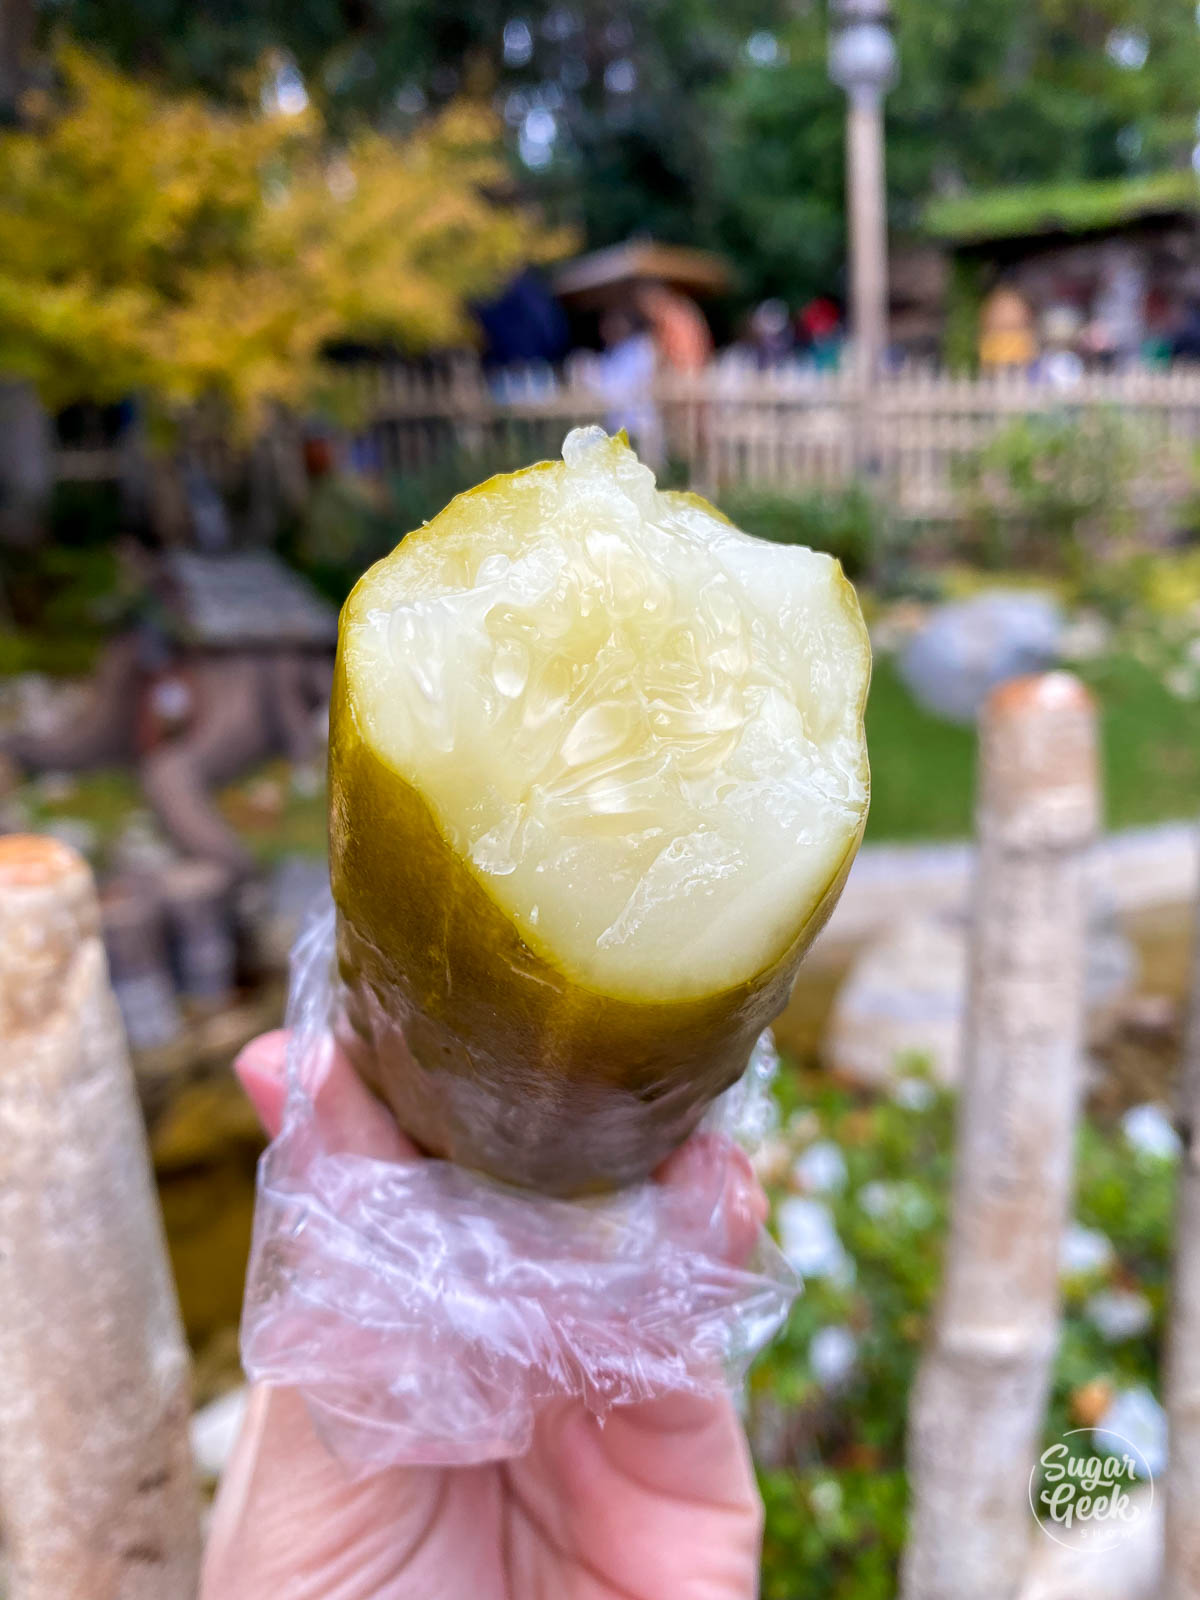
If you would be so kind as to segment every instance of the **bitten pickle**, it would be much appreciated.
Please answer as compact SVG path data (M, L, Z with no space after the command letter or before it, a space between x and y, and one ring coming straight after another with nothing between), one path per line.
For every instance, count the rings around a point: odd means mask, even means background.
M343 610L330 723L331 859L344 1003L340 1039L359 1072L424 1150L545 1193L576 1196L642 1179L692 1131L708 1103L742 1073L756 1036L785 1003L800 959L835 904L862 835L870 790L863 721L871 654L854 591L829 556L750 539L697 496L661 491L624 441L587 428L568 435L562 460L493 479L457 499L362 578Z

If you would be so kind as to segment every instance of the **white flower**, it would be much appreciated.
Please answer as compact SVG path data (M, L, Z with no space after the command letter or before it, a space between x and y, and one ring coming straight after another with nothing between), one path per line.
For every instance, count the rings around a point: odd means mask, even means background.
M857 1360L858 1342L851 1330L843 1325L834 1325L820 1328L811 1339L808 1352L809 1364L814 1376L824 1389L838 1389L852 1372Z
M1173 697L1183 700L1193 700L1200 692L1200 683L1195 672L1188 665L1179 665L1168 670L1163 676L1163 685Z
M935 1100L935 1088L927 1079L913 1076L906 1076L897 1079L892 1089L892 1100L904 1109L915 1111L925 1111Z
M913 1182L890 1182L876 1180L863 1186L858 1195L859 1204L866 1214L878 1221L892 1221L913 1229L925 1227L933 1220L934 1208L928 1196Z
M808 1147L792 1164L792 1176L798 1185L811 1193L839 1192L844 1188L847 1177L847 1170L844 1156L839 1146L831 1140L820 1140Z
M1146 1103L1126 1111L1121 1124L1126 1140L1140 1153L1162 1160L1175 1160L1180 1152L1180 1140L1168 1116L1162 1108L1152 1103Z
M813 1485L810 1491L810 1503L815 1514L822 1520L828 1520L838 1515L842 1509L843 1495L839 1483L834 1479L822 1479Z
M1066 660L1079 662L1094 660L1106 654L1111 645L1112 629L1105 619L1096 612L1086 611L1078 614L1066 625L1060 643L1060 655Z
M777 1223L781 1248L790 1265L804 1277L827 1278L836 1282L853 1281L854 1268L837 1233L831 1213L824 1203L798 1196L790 1196L778 1206Z
M1149 1330L1153 1320L1153 1311L1150 1303L1144 1295L1131 1290L1107 1289L1098 1292L1089 1298L1084 1307L1084 1313L1108 1343L1119 1343L1136 1337Z
M1115 1254L1112 1243L1104 1233L1073 1221L1064 1230L1060 1246L1060 1271L1065 1276L1081 1276L1105 1272L1112 1264Z
M1095 1446L1111 1454L1120 1454L1123 1440L1132 1445L1138 1454L1134 1456L1135 1468L1139 1476L1145 1476L1144 1467L1155 1477L1165 1468L1167 1457L1167 1422L1165 1412L1148 1387L1139 1385L1117 1393L1096 1425L1093 1434ZM1116 1440L1105 1435L1117 1435Z

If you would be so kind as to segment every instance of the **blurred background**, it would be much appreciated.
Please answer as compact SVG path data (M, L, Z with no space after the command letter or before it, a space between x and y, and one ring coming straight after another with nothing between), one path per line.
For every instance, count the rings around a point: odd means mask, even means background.
M50 831L86 854L99 876L111 970L133 1048L197 1380L196 1449L211 1476L227 1451L240 1401L236 1335L260 1134L227 1068L239 1046L281 1018L288 946L324 871L324 733L337 608L362 569L472 482L552 453L578 422L626 428L663 483L696 487L754 535L831 550L858 585L877 655L868 719L875 797L863 856L782 1020L778 1124L761 1158L783 1247L808 1280L785 1334L753 1372L746 1411L768 1510L764 1596L890 1596L905 1530L904 1407L936 1289L963 1032L976 715L988 688L1014 674L1067 663L1093 688L1100 708L1106 821L1089 942L1088 1092L1047 1435L1118 1419L1154 1467L1166 1449L1158 1360L1177 1136L1165 1111L1180 1051L1200 787L1200 10L1180 0L609 0L519 5L488 0L0 0L0 831Z

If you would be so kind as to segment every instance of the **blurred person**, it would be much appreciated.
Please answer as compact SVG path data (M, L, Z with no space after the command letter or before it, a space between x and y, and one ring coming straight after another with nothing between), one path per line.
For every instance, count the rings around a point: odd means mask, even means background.
M648 320L636 304L623 304L607 310L601 322L601 336L604 348L593 369L593 381L606 402L605 425L610 434L625 428L641 457L653 466L662 463L662 427L653 392L657 366L657 351Z
M1038 353L1033 314L1028 302L1020 292L1010 285L1002 283L993 289L984 300L980 315L979 360L981 369L988 371L1027 369L1034 363Z
M836 304L829 297L819 296L807 302L797 315L797 327L803 344L811 355L816 370L821 372L836 371L840 363L843 339L840 313Z
M767 368L781 364L794 352L794 341L791 320L786 303L780 298L770 298L761 302L752 313L750 321L750 337L760 368Z
M569 331L565 312L536 268L526 267L493 299L475 307L475 315L483 329L487 341L482 361L486 369L533 363L555 365L563 359L569 348Z
M326 1450L299 1393L259 1387L251 1397L243 1427L214 1504L200 1600L531 1600L647 1600L703 1595L708 1600L753 1600L757 1596L762 1517L747 1442L730 1399L678 1395L613 1410L602 1426L578 1400L553 1402L541 1415L529 1453L520 1459L465 1468L395 1468L355 1478ZM343 1058L334 1055L317 1098L344 1148L384 1160L411 1159L415 1152ZM239 1057L236 1072L269 1133L278 1132L285 1099L285 1033L258 1038ZM687 1145L659 1172L660 1181L686 1183L695 1171ZM760 1191L755 1215L746 1214L734 1252L747 1250L767 1208Z
M661 367L665 370L687 374L703 371L713 356L713 338L703 313L693 298L660 284L647 284L638 292L637 303L651 329Z
M1049 306L1042 317L1041 328L1043 352L1037 366L1037 375L1053 386L1066 388L1078 383L1085 373L1084 363L1076 347L1083 324L1083 315L1078 307L1065 301Z
M1119 353L1118 337L1114 326L1101 316L1093 315L1083 328L1079 340L1080 349L1090 367L1103 371L1112 370L1117 364Z
M1172 357L1172 334L1177 321L1176 308L1165 291L1161 287L1152 286L1147 293L1145 313L1146 330L1141 353L1142 364L1152 368L1163 368L1169 365Z
M1200 297L1192 296L1187 302L1179 319L1169 336L1169 349L1172 360L1187 362L1200 362Z

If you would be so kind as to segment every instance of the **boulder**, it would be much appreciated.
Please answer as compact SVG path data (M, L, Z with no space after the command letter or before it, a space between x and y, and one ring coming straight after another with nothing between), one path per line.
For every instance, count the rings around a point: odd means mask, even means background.
M834 1001L823 1047L824 1064L839 1075L864 1086L885 1088L899 1075L905 1062L920 1059L935 1080L943 1085L955 1085L960 1075L963 1022L967 975L967 948L963 929L947 920L924 916L899 920L865 948L851 968Z
M919 705L954 722L973 723L988 692L999 683L1052 666L1059 657L1065 624L1060 607L1048 595L1018 591L991 590L961 602L939 606L898 657L900 675Z
M969 933L962 920L949 915L923 914L899 918L861 949L834 998L822 1047L824 1065L839 1076L864 1087L892 1088L918 1062L939 1085L955 1086L960 1076L967 988ZM1093 918L1088 944L1087 993L1090 1038L1093 1043L1103 1036L1136 986L1138 967L1135 950L1106 914Z

